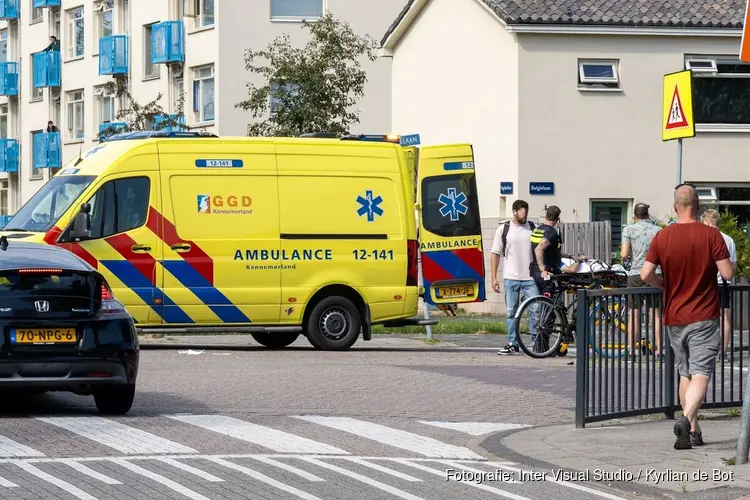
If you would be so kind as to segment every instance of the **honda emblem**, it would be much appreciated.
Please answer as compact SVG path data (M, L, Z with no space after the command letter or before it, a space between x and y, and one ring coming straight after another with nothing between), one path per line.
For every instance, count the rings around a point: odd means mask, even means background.
M49 310L49 302L47 301L36 301L35 303L35 307L38 312L48 312Z

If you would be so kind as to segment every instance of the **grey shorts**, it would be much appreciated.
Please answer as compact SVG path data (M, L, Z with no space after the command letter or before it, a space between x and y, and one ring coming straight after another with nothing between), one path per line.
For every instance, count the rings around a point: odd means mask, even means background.
M715 319L679 326L670 326L666 327L675 357L675 361L680 376L687 377L694 375L703 375L709 377L713 375L717 356L721 347L721 340L719 320Z

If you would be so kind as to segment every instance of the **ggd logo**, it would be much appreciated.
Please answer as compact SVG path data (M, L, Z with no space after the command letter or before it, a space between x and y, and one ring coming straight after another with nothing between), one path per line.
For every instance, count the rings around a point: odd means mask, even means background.
M214 196L208 195L197 195L198 213L208 213L217 212L217 210L226 207L233 209L249 209L252 204L252 200L250 196L237 196L233 195L225 196L218 195Z

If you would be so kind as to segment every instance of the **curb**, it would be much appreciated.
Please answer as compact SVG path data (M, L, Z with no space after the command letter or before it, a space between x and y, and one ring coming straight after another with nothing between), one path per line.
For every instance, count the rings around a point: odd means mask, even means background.
M245 351L249 352L258 351L287 351L310 352L344 352L348 353L357 352L446 352L451 353L496 351L497 347L461 347L455 346L447 347L375 347L351 348L346 351L330 351L318 350L311 346L307 347L291 346L279 349L273 349L258 345L202 344L169 343L163 342L156 343L146 342L140 342L139 346L141 350L187 350L191 349L196 350L219 351Z

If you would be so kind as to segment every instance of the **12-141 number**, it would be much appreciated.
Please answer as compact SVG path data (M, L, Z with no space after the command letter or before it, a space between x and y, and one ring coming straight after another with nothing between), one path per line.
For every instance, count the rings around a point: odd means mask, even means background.
M366 260L370 259L377 260L394 260L394 250L374 250L369 252L360 248L359 250L353 250L353 253L355 260Z

